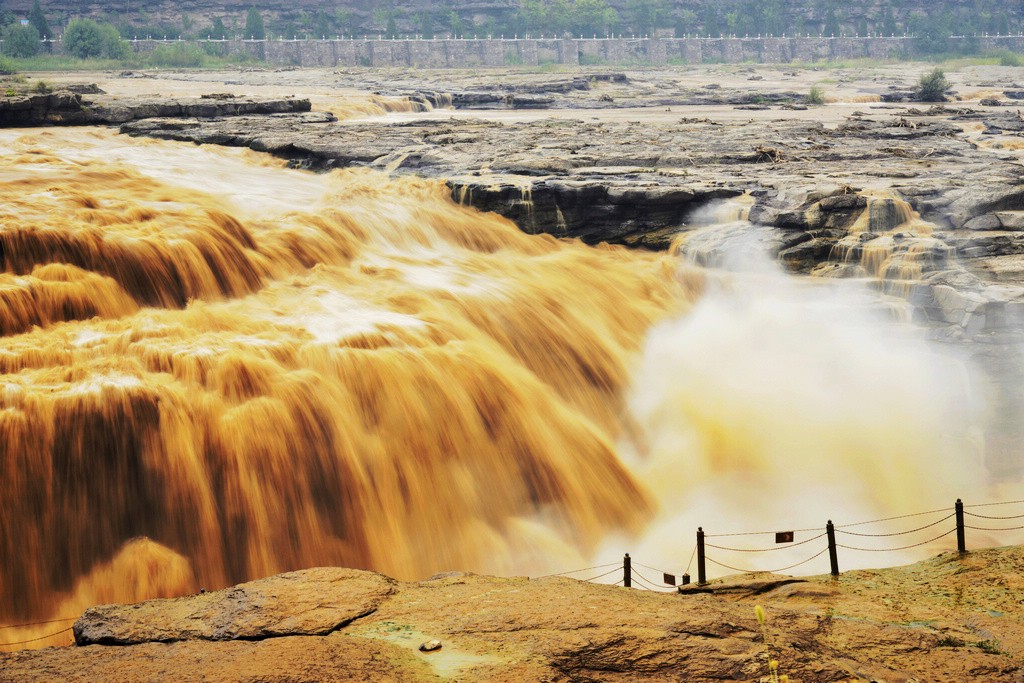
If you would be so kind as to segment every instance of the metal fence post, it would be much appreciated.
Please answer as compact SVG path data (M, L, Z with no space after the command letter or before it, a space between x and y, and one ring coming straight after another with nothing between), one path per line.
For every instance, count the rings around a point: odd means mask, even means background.
M958 552L962 555L966 553L965 534L964 507L961 499L957 498L955 505L956 528Z
M701 527L699 527L697 533L697 552L698 574L698 585L703 585L707 583L706 578L705 552L704 539L705 535Z
M631 559L629 553L624 554L623 567L623 585L627 588L631 587Z
M830 564L831 576L839 576L839 574L834 526L832 520L828 520L826 527Z

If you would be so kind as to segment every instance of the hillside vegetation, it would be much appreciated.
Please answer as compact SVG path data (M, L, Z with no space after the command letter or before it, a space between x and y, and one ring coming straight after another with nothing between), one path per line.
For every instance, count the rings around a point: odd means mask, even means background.
M40 15L33 13L32 0L0 0L0 27L31 16L33 25L45 38L39 15L61 30L74 18L89 18L114 24L124 37L215 38L258 35L256 27L275 37L392 36L508 36L530 34L562 35L649 34L656 32L678 35L850 35L914 33L940 52L943 37L953 34L1004 34L1024 30L1024 4L993 0L798 0L493 0L430 2L426 0L392 0L386 3L363 0L256 0L252 3L227 0L210 3L187 0L124 0L124 5L69 0L42 0ZM252 9L262 20L254 26Z

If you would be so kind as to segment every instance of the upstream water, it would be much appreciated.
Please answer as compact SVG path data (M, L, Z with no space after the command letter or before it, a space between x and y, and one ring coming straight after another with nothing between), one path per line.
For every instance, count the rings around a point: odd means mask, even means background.
M935 351L908 327L893 324L863 302L865 293L797 282L765 265L741 277L687 266L677 257L524 235L509 221L455 204L441 183L360 171L310 175L249 152L123 138L105 130L0 133L0 242L4 271L0 278L0 624L74 615L91 604L185 594L296 568L330 564L378 570L402 579L420 579L442 570L539 574L573 568L632 549L660 564L682 568L696 524L745 529L767 522L819 524L828 516L867 517L927 509L996 490L981 461L985 396L965 363ZM34 627L4 634L34 637L49 627Z

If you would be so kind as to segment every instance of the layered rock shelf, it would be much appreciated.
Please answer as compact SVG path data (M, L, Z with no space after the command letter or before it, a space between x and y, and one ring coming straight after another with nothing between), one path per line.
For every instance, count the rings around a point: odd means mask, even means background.
M310 110L310 100L289 98L273 99L236 98L232 96L211 96L195 99L181 99L153 97L124 100L96 95L85 95L67 90L51 93L30 93L0 98L0 127L20 127L54 125L94 125L119 124L134 120L158 117L169 118L205 118L306 112Z
M655 593L559 578L497 578L453 572L416 583L401 583L371 572L326 568L295 572L190 597L91 608L74 624L75 647L0 655L0 679L20 682L182 679L226 680L579 681L672 681L767 680L772 660L791 681L1019 680L1024 645L1023 610L1017 597L1024 588L1024 552L1018 547L958 554L948 553L906 568L844 572L837 580L827 576L798 579L767 574L739 576L684 592ZM763 626L754 612L757 606L767 615Z

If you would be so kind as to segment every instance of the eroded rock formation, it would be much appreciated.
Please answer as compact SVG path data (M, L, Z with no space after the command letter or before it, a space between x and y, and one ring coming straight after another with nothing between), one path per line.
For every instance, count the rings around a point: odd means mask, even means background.
M217 592L177 599L89 609L74 626L78 646L0 655L0 680L50 681L186 679L249 680L557 681L679 681L755 680L768 676L770 659L793 681L1018 680L1024 643L1023 608L1016 597L1023 588L1024 551L1017 547L957 555L951 552L909 567L794 580L770 575L738 577L679 593L660 593L593 584L562 578L499 578L453 573L417 583L399 583L373 573L339 569L314 569L277 576ZM768 615L764 626L758 623L753 607L760 605ZM425 653L419 647L437 639L442 647Z

